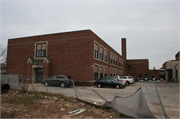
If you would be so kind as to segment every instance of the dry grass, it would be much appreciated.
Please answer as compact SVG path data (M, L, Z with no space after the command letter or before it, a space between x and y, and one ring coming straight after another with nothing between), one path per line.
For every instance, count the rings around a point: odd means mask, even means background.
M1 118L88 118L115 118L119 118L120 114L110 108L108 108L100 107L85 103L80 101L73 97L66 97L65 95L59 94L55 94L43 92L39 92L36 90L27 92L27 91L22 90L18 90L18 92L15 90L10 90L5 94L1 94ZM77 115L67 113L69 112L77 109L86 109L86 111L81 113ZM121 118L130 118L124 115L121 115Z

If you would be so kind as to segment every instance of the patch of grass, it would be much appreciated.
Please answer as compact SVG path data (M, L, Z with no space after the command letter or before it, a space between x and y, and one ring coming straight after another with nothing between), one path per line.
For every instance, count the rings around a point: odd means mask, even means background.
M33 98L31 97L25 96L21 97L23 96L19 97L21 96L15 96L7 98L3 101L10 104L19 105L19 104L26 105L30 105L34 104Z

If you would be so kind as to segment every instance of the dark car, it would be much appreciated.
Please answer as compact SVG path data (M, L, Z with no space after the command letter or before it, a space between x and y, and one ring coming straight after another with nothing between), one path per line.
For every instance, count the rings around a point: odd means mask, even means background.
M115 78L111 77L104 77L100 79L95 82L94 85L98 87L99 88L105 86L114 87L118 89L119 88L125 87L126 85L124 81L119 81Z
M48 79L45 79L44 82L45 87L46 86L53 85L57 85L63 88L66 87L70 87L72 84L72 80L73 80L71 76L61 75L57 75L52 77Z

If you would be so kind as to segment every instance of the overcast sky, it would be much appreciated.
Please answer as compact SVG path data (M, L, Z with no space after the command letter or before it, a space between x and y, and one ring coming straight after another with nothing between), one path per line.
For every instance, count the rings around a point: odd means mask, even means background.
M1 29L1 38L0 42L4 47L8 45L7 44L8 39L22 37L46 34L63 32L90 29L120 54L121 54L121 38L126 38L127 44L127 59L149 59L149 68L152 69L156 66L156 69L161 68L163 63L168 60L175 60L175 55L180 49L180 40L178 35L179 31L178 23L179 21L178 14L180 3L178 0L151 0L147 1L127 0L102 0L91 2L89 2L93 0L83 2L79 0L74 2L70 1L54 0L1 0Z

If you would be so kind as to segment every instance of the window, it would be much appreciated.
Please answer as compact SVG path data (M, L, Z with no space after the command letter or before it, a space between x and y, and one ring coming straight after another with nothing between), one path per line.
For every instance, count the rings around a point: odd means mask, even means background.
M116 70L116 72L115 76L118 75L118 70Z
M51 77L52 80L54 80L58 77L56 76Z
M96 64L94 67L94 80L98 80L98 66Z
M101 81L99 82L105 82L105 79L103 78L99 80Z
M134 69L137 69L137 65L134 65Z
M103 68L104 67L100 66L100 78L104 77L103 76Z
M116 55L115 61L116 63L116 67L117 65L117 57Z
M113 73L112 69L111 68L111 77Z
M94 58L97 58L98 60L99 54L98 55L99 51L98 53L99 49L99 45L96 43L94 43Z
M37 43L36 46L36 58L45 57L46 57L47 43Z
M113 64L113 56L111 52L110 56L111 64Z
M105 77L107 77L108 69L109 68L105 67Z
M65 79L65 77L61 76L59 76L56 78Z
M108 57L107 56L108 52L105 48L105 62L108 62Z
M113 63L115 66L115 55L113 55Z
M131 69L131 65L128 65L128 69Z
M122 67L122 61L119 57L119 67Z
M112 81L109 77L106 81L108 83L112 83Z
M104 54L104 49L101 45L100 47L100 60L103 60Z

